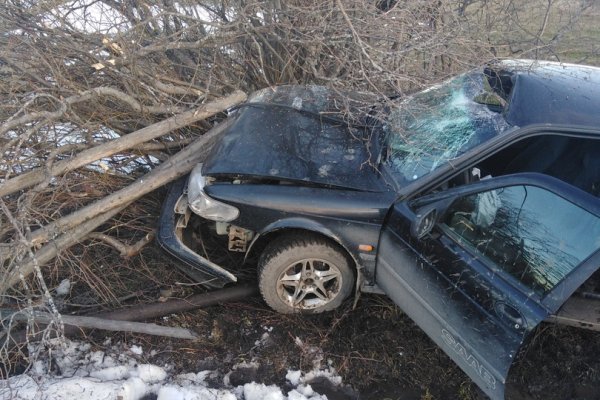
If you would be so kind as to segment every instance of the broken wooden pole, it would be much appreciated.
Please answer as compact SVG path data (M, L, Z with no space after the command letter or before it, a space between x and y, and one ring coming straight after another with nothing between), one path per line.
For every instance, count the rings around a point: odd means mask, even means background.
M45 242L61 233L77 226L87 219L99 214L107 212L115 208L124 209L127 205L158 188L186 174L199 162L204 158L210 148L209 144L224 131L227 123L225 122L207 132L182 150L174 155L147 174L138 179L129 185L66 216L54 221L30 234L27 238L35 245Z
M197 339L198 335L190 330L185 328L161 326L156 324L116 320L111 320L103 318L84 316L60 315L66 329L70 327L77 329L86 328L113 331L123 331L184 339ZM13 320L18 321L26 321L33 320L35 324L47 325L56 320L56 317L49 313L41 312L35 312L31 314L19 312L12 316Z
M139 305L119 310L94 314L97 317L114 320L124 320L137 321L155 318L174 313L183 312L199 308L242 299L250 297L258 293L257 285L243 284L217 290L193 295L184 299L174 299L155 303Z
M193 295L184 299L174 299L163 302L139 305L114 311L99 313L93 315L87 316L102 321L125 321L134 322L161 317L168 314L188 311L199 308L237 300L245 299L258 293L258 287L254 284L242 284L214 291ZM7 336L4 340L8 341L9 348L18 348L23 346L29 340L41 340L43 330L40 330L35 333L29 333L25 330L21 330L14 332L8 332ZM63 315L63 322L65 322L64 331L65 336L76 336L82 332L81 327L69 324L65 318L71 316ZM50 322L48 319L44 324L38 319L34 321L39 325L44 325ZM133 331L131 332L145 333L147 332ZM28 320L24 318L19 320ZM121 325L123 328L127 325Z
M12 271L8 271L0 283L0 305L4 297L5 292L23 278L29 275L34 271L36 266L40 266L52 260L61 250L65 249L78 242L90 232L120 212L122 208L115 208L105 213L96 215L76 227L67 233L64 234L51 241L36 251L33 257L29 257L16 265Z

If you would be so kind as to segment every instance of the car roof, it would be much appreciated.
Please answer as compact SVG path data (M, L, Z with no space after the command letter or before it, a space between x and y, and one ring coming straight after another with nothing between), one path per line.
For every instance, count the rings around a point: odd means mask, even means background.
M592 128L600 128L600 68L573 64L542 61L520 60L509 60L500 62L485 69L494 90L502 92L508 103L506 114L506 119L510 124L522 127L534 124L568 125Z

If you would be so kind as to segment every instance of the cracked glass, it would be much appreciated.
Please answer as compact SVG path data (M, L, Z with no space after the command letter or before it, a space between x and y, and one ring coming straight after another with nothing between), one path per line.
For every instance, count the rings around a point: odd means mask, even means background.
M386 162L395 177L402 183L407 183L418 179L480 144L512 127L505 120L503 114L503 100L492 91L484 75L480 71L461 75L451 80L418 93L403 101L391 110L390 115L384 128L387 132L388 140Z

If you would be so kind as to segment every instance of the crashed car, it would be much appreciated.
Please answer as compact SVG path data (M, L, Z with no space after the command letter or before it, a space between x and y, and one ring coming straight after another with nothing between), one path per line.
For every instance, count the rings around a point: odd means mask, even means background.
M318 86L284 86L259 90L215 128L223 132L207 159L186 178L171 186L161 218L158 240L164 248L182 262L181 269L208 288L218 288L244 278L238 265L257 262L259 288L267 305L282 313L330 311L354 292L385 293L493 399L503 399L507 374L522 344L541 321L565 322L598 329L600 308L591 311L589 302L599 298L597 271L600 260L600 69L586 66L512 60L493 63L408 97L382 100L361 93L341 93Z

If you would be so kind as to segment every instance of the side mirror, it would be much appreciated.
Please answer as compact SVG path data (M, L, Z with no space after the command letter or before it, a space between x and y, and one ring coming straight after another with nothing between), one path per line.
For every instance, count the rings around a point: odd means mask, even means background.
M437 208L429 206L430 207L424 207L418 210L414 219L411 224L410 229L411 236L417 239L421 239L426 235L431 232L437 221L438 213Z

